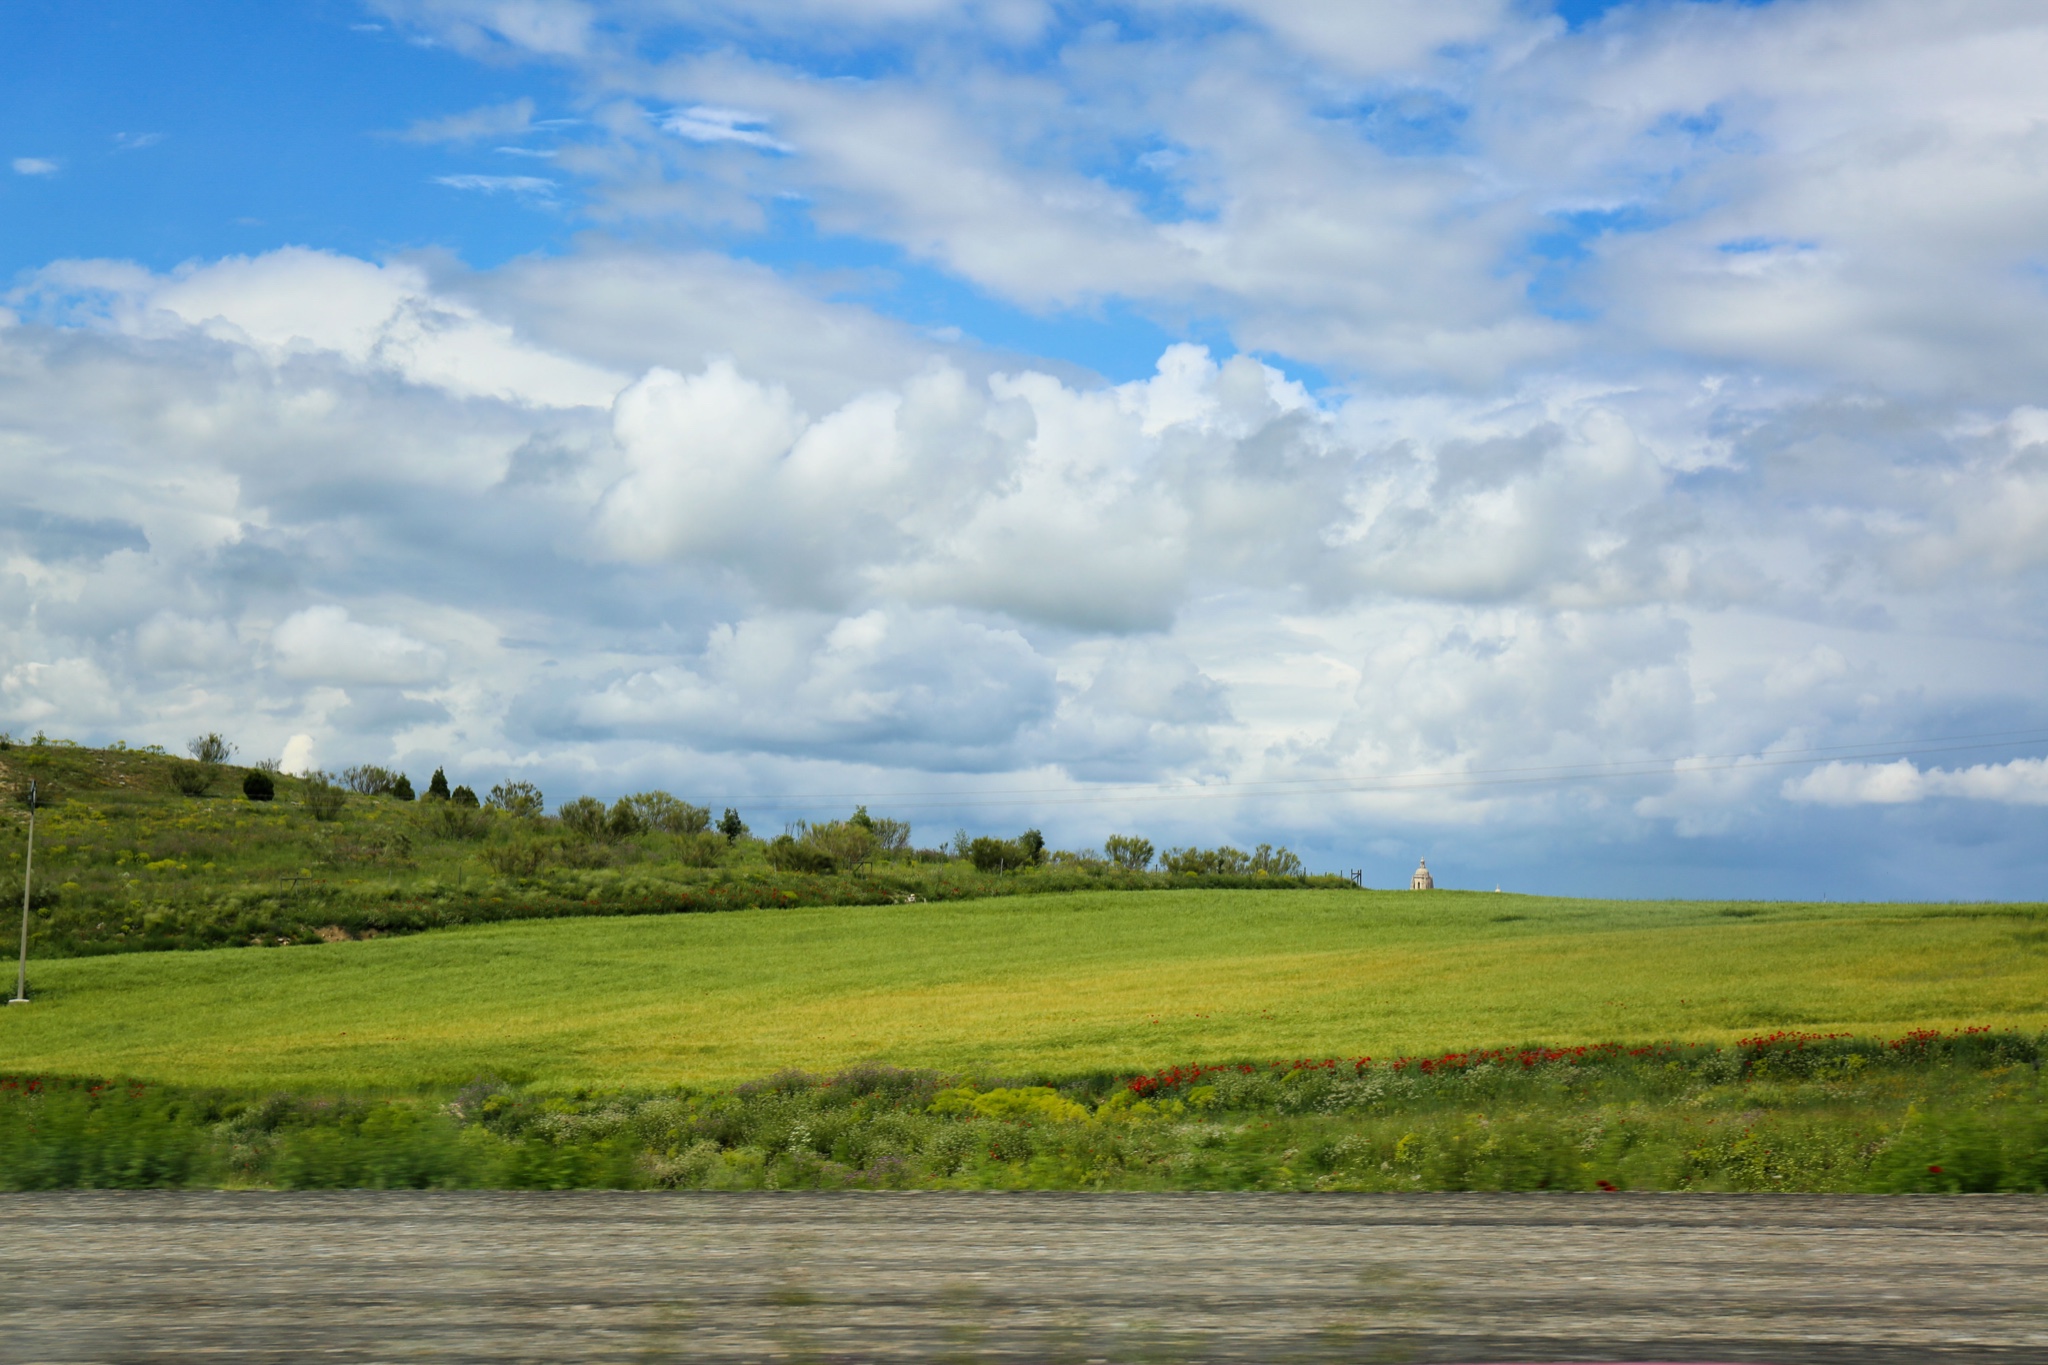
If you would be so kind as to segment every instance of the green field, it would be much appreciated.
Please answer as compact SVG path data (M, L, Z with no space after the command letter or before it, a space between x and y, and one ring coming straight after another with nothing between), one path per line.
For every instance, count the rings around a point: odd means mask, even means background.
M990 1077L1143 1070L1179 1062L1420 1053L1496 1044L1675 1039L1709 1043L1781 1027L1871 1035L1976 1024L2034 1033L2048 1027L2048 907L1600 902L1469 893L1166 891L1028 896L937 904L808 908L489 925L372 941L73 959L33 964L33 1004L0 1011L4 1071L324 1092L441 1090L486 1073L541 1090L726 1083L797 1067L826 1071L867 1060Z

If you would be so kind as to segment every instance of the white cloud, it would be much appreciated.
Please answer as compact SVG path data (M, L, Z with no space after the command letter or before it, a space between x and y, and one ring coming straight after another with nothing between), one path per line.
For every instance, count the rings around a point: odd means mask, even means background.
M492 194L504 193L537 198L551 197L556 187L555 182L543 177L510 175L452 174L435 178L435 183L456 189Z
M297 776L316 770L316 743L313 736L303 733L294 733L286 741L279 762L280 771Z
M18 174L26 176L48 176L56 174L60 167L58 162L52 159L37 157L19 157L12 160L12 169Z
M1891 831L1836 874L1942 838L1931 800L1961 797L2013 866L2037 864L2040 761L1996 752L1975 768L1867 760L1786 778L1783 756L2038 722L2048 540L2048 299L2041 287L2040 69L2048 22L2018 1L1619 6L1586 27L1499 2L1155 3L1118 26L1036 3L389 0L405 31L519 71L546 63L548 96L582 120L556 161L598 232L491 270L297 250L154 271L116 262L60 262L23 279L0 342L0 681L15 722L186 732L231 715L254 752L302 739L332 763L421 757L572 782L805 792L1165 780L1249 793L1262 781L1328 780L1314 795L1227 796L1190 808L1076 804L1074 820L1238 838L1238 822L1364 848L1423 829L1544 859L1728 868L1804 831ZM1229 338L1209 348L1163 344L1156 373L1129 384L959 341L975 324L1096 354L1144 328ZM862 269L812 274L662 243L730 239L794 215ZM411 137L460 142L538 126L521 99L413 125ZM906 326L854 298L974 301ZM448 176L453 189L540 196L542 178ZM1398 791L1354 778L1428 774ZM873 261L910 261L901 291Z
M343 684L411 685L434 681L442 675L446 663L441 653L394 628L354 622L344 606L325 605L305 608L279 623L270 636L280 676L291 679Z
M666 131L690 141L708 144L730 142L791 154L796 149L766 133L767 116L743 111L699 105L672 112L661 119L660 126Z
M46 309L68 309L93 300L92 310L108 324L132 334L163 337L190 328L223 341L254 345L272 357L329 352L357 366L397 373L408 380L465 396L490 396L547 407L605 406L626 381L621 375L528 344L503 323L482 315L475 307L437 292L422 268L402 263L381 265L324 252L288 248L257 257L231 258L158 276L109 262L65 262L45 269L25 294Z
M483 139L524 133L533 126L535 107L533 99L523 97L454 114L417 120L399 134L406 141L433 143L463 143Z
M119 700L113 683L92 659L72 656L47 662L22 662L0 674L0 704L13 724L25 726L49 722L72 726L102 724L119 713Z
M1905 758L1882 764L1831 762L1783 785L1783 793L1789 800L1838 806L1907 804L1944 796L2019 805L2048 805L2048 759L2037 758L1978 765L1960 769L1920 768Z
M373 0L375 6L393 17L421 24L462 51L493 55L505 49L561 58L578 58L592 52L596 10L581 0Z

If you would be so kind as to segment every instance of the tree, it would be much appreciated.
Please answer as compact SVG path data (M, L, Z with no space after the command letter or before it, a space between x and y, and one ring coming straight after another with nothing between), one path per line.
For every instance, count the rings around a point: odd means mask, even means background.
M648 824L630 798L620 797L607 814L604 824L604 833L611 838L626 838L646 832Z
M479 801L473 790L466 785L458 785L453 790L450 796L450 806L474 810L479 808Z
M708 808L696 806L681 800L664 791L655 790L635 794L624 798L645 828L678 835L702 833L710 828L710 813Z
M1250 859L1250 867L1253 872L1276 876L1305 876L1305 866L1299 857L1283 846L1276 848L1268 844L1259 844Z
M485 804L492 808L523 818L537 818L543 814L545 809L542 791L535 785L526 781L508 780L495 785L491 790ZM469 789L457 787L457 793Z
M978 870L985 872L999 872L1015 870L1028 864L1030 860L1029 852L1017 841L980 836L969 841L966 851L968 858Z
M362 764L346 769L342 775L342 784L355 793L368 796L392 796L405 801L414 800L413 789L406 774L373 764Z
M846 823L866 830L872 836L875 852L889 856L900 855L908 849L911 830L909 822L885 817L872 817L864 805L857 808Z
M443 768L437 766L430 781L426 798L432 800L448 800L450 796L450 787Z
M595 839L605 834L606 809L602 803L587 795L583 795L561 805L557 814L563 826L586 838Z
M1167 849L1160 859L1163 870L1175 875L1243 875L1251 870L1251 855L1226 845L1209 850L1190 847Z
M1135 836L1112 835L1105 841L1104 849L1110 861L1120 869L1128 871L1143 871L1150 865L1155 851L1151 841Z
M189 740L187 747L192 756L201 763L211 766L217 766L226 762L235 751L236 746L226 740L216 731Z
M749 833L748 827L735 809L727 807L724 811L718 825L718 830L731 845Z
M803 841L828 856L835 866L857 871L875 853L877 843L871 823L861 823L850 820L805 827Z

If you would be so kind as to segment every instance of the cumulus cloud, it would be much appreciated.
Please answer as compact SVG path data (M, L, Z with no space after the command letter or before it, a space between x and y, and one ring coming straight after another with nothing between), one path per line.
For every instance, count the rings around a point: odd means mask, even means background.
M1831 762L1784 784L1784 794L1789 800L1838 806L1906 804L1943 797L2026 805L2048 805L2048 759L2033 758L1955 769L1921 768L1905 758L1882 764Z
M434 289L422 268L402 263L382 265L325 252L288 248L258 257L231 258L158 276L108 262L61 262L40 271L14 297L49 316L97 322L132 335L166 338L191 330L220 341L253 346L275 360L297 354L334 355L353 364L468 397L490 397L549 407L605 406L626 381L623 376L524 342L509 327Z
M1637 849L1645 881L1820 832L1851 848L1874 821L1957 797L2017 866L2037 866L2040 760L1996 753L1972 768L1864 758L1785 777L1794 755L1897 753L1918 736L2037 725L2048 515L2037 75L2048 40L2037 6L2005 0L1954 10L1889 0L1766 6L1621 6L1576 29L1523 5L1158 0L1114 25L1038 3L391 0L379 6L416 37L505 64L546 63L585 123L562 180L449 174L451 189L536 196L619 231L491 269L297 249L155 271L124 262L57 262L21 278L0 341L0 723L176 737L225 714L298 763L432 760L592 787L635 781L737 792L1056 791L1077 827L1138 818L1194 838L1268 832L1353 849L1440 838L1547 859ZM870 261L906 260L1042 328L1110 307L1212 345L1163 344L1153 374L1114 384L1066 363L941 340L849 300L865 285L663 244L794 221ZM533 105L517 100L414 124L406 137L456 145L532 127ZM1202 805L1152 807L1094 783L1199 788Z
M272 633L271 644L277 658L277 673L288 679L338 683L401 685L429 682L440 676L446 663L440 653L393 627L366 624L352 620L345 607L325 605L306 608L281 621Z

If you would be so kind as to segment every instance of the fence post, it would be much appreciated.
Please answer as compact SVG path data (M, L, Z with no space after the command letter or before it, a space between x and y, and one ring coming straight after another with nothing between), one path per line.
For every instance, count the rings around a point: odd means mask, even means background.
M17 993L8 1004L27 1003L26 988L26 964L28 944L35 815L38 794L36 780L31 778L28 796L29 822L25 861Z

